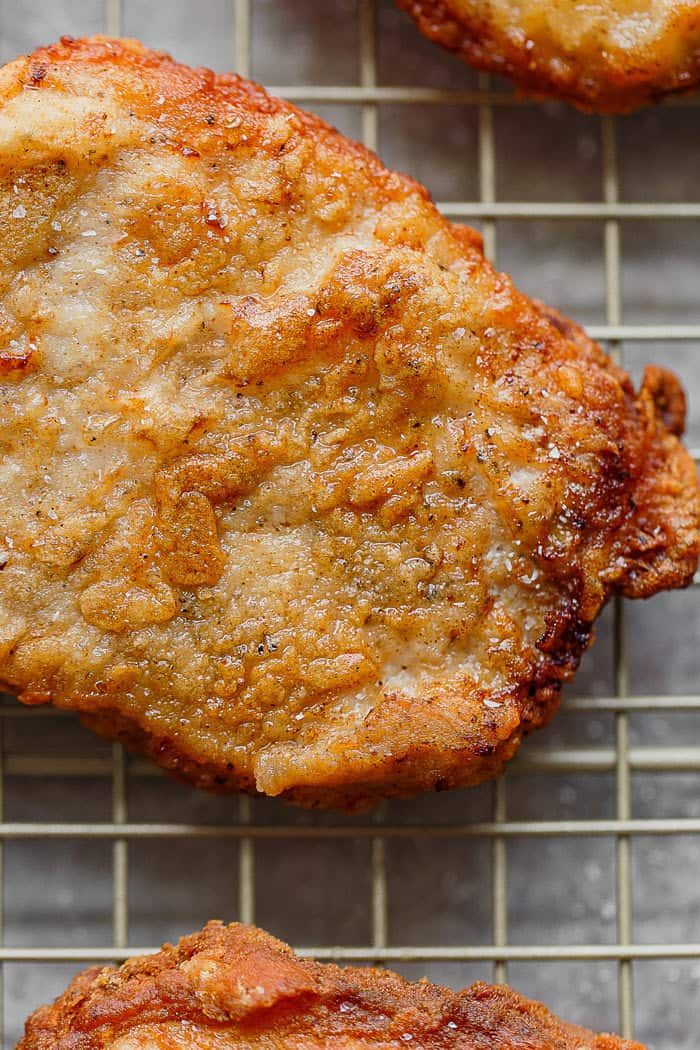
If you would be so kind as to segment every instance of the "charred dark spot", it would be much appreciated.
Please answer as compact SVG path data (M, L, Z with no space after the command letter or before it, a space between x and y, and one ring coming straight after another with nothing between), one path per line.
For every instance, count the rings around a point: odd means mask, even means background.
M0 375L7 375L12 373L25 374L32 370L35 364L35 351L31 348L21 349L5 348L0 351Z
M686 402L684 392L675 376L661 368L650 366L645 370L642 386L642 393L647 393L652 399L656 416L669 432L679 437L683 434L685 428Z
M549 613L546 619L546 629L536 644L538 649L549 657L550 669L554 667L562 670L566 676L575 670L582 654L590 644L593 627L592 622L583 620L578 616L578 600L571 598L563 609Z
M33 83L37 84L44 80L47 74L47 66L43 64L37 64L32 66L30 73L30 78Z
M354 327L357 333L361 338L366 338L375 334L379 328L377 318L373 315L369 314L365 316L356 318Z

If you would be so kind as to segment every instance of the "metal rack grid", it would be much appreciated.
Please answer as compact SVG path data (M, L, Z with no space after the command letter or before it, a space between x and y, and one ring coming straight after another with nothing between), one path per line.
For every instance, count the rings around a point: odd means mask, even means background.
M614 605L614 696L567 698L567 711L611 714L615 725L614 746L541 748L530 744L516 761L516 768L541 774L612 773L615 779L615 814L613 819L508 820L506 780L494 785L491 820L442 824L388 824L383 807L362 824L337 820L306 824L256 823L256 802L238 800L238 822L218 824L140 822L129 817L127 802L128 778L159 776L155 769L138 759L130 760L116 744L110 757L75 758L12 753L4 748L4 727L9 720L62 719L67 715L50 709L25 709L10 701L0 708L0 869L2 879L2 843L28 839L107 840L112 846L112 943L86 947L71 945L9 947L3 941L3 897L0 893L0 963L114 960L151 951L153 946L129 947L128 865L130 843L143 840L208 839L238 841L238 917L247 923L256 921L256 843L268 840L318 840L366 839L371 843L371 942L364 945L299 946L300 953L321 959L373 961L378 964L441 961L491 963L494 981L506 981L509 963L524 961L614 961L618 970L619 1032L628 1037L634 1036L633 961L655 959L700 959L700 943L635 943L633 939L630 843L633 836L699 835L700 817L641 819L631 817L631 775L636 772L700 772L700 746L631 746L628 720L634 711L700 712L700 695L629 696L624 605L619 599ZM624 324L622 315L620 223L626 220L700 220L700 203L662 202L629 203L620 200L615 119L600 119L603 199L585 203L497 201L494 108L531 105L513 94L493 90L489 77L480 74L476 90L378 86L376 0L357 0L359 27L359 85L301 85L272 87L270 91L306 105L329 103L361 106L362 138L371 149L378 145L378 105L455 104L477 108L479 199L439 203L446 216L481 221L487 256L497 258L497 220L590 220L604 223L605 323L587 326L591 335L606 342L614 356L623 340L691 341L700 339L700 324ZM582 835L610 838L616 847L616 938L614 943L566 944L508 944L508 841L516 839L568 838ZM492 944L409 945L389 944L386 845L391 841L417 837L436 841L449 838L489 840L492 852ZM8 822L3 815L4 776L111 777L112 801L111 820L99 822ZM245 76L250 70L252 0L231 0L235 28L234 65ZM104 29L117 36L122 28L122 0L104 0ZM697 105L699 96L667 105ZM0 1003L4 997L4 981L0 980Z

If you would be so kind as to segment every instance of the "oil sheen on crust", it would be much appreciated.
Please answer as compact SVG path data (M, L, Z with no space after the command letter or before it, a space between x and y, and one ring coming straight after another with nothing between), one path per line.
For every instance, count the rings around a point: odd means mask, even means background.
M183 779L206 788L283 796L305 804L354 808L381 798L467 785L498 774L526 731L547 721L590 638L595 617L610 594L642 597L690 582L698 557L698 493L694 465L678 440L684 417L683 394L672 375L651 367L640 390L577 327L520 293L483 259L477 234L443 220L422 189L319 121L242 80L184 67L131 41L62 40L0 72L0 472L0 679L26 703L77 709L91 727L144 752Z
M567 0L397 0L398 4L412 16L423 33L479 69L508 76L526 93L561 98L587 111L623 113L658 100L667 95L688 92L700 83L700 3L674 0L604 0L584 4Z
M200 932L182 939L176 947L166 945L158 954L127 961L123 966L95 968L80 974L54 1004L39 1009L30 1018L17 1050L268 1050L398 1050L408 1044L418 1050L519 1050L644 1050L640 1045L563 1023L539 1003L530 1001L508 988L478 983L458 993L423 981L411 984L387 970L339 967L301 960L285 945L258 929L211 922Z

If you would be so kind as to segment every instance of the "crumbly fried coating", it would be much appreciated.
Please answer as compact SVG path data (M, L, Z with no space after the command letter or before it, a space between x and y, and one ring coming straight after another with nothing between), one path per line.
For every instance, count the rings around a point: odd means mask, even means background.
M398 5L412 16L423 33L479 69L508 76L526 93L562 98L584 110L624 113L669 94L690 91L700 83L700 3L674 0L599 0L586 4L566 0L397 0Z
M426 982L409 983L390 971L365 968L344 968L301 960L285 945L257 928L211 922L200 932L182 939L176 947L166 945L158 954L127 961L123 966L91 969L76 977L65 993L52 1004L35 1011L16 1050L195 1050L367 1050L398 1050L408 1045L422 1050L640 1050L642 1045L563 1023L541 1005L507 988L478 983L458 993Z
M90 726L143 751L181 777L204 787L279 795L310 805L354 807L379 798L470 784L498 774L526 731L547 720L587 644L597 612L612 592L642 597L690 582L698 558L698 491L694 465L678 441L685 408L676 379L650 368L640 392L578 328L521 295L481 255L478 235L442 219L423 190L320 122L237 77L186 68L133 42L98 39L60 42L7 66L0 75L0 371L0 678L26 702L79 710Z

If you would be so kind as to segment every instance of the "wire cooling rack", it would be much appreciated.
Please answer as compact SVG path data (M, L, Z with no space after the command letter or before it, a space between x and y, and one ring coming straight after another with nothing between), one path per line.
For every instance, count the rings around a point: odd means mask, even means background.
M9 699L0 709L0 862L4 861L0 945L6 1046L14 1045L25 1013L58 992L81 965L142 953L214 916L258 922L318 959L371 961L458 985L479 976L513 983L576 1020L679 1050L696 1046L700 1024L700 775L698 660L692 637L698 623L697 588L632 613L618 600L604 619L599 642L556 723L525 745L509 776L483 789L386 806L362 819L298 812L270 802L208 799L163 779L151 766L82 734L73 718L51 709L26 709ZM275 42L264 35L271 15L349 37L332 55L356 49L354 83L293 82L270 90L330 116L385 155L383 130L396 121L410 144L420 112L424 129L464 121L472 137L463 154L474 192L439 203L445 215L481 225L489 258L528 226L551 234L515 252L526 284L530 261L568 231L585 243L590 229L601 252L599 275L590 257L581 263L583 313L590 307L589 331L634 370L652 346L674 363L687 386L699 388L692 352L700 337L692 300L678 304L697 250L692 241L700 203L691 197L698 166L686 182L669 173L677 199L654 199L653 185L625 200L619 158L635 125L526 102L423 41L387 0L208 0L190 21L244 75L275 69ZM48 13L34 0L0 7L6 57L64 32L143 32L160 9L161 43L178 51L176 20L187 5L127 0L73 0ZM505 180L522 191L503 198L498 123L500 113L515 115L505 129L519 151L528 136L512 131L519 119L581 125L584 147L570 164L598 164L598 188L569 201L566 181L554 200L532 190L528 162ZM625 321L624 229L638 231L632 247L659 244L647 231L667 230L664 264L642 252L636 275L655 307ZM669 114L698 106L698 98L668 104L640 122L637 139L654 119L664 134L648 141L648 156L666 150L665 164L691 148L678 130L666 132ZM378 57L389 29L419 56L399 85ZM536 290L559 306L546 282ZM421 83L421 63L438 72Z

